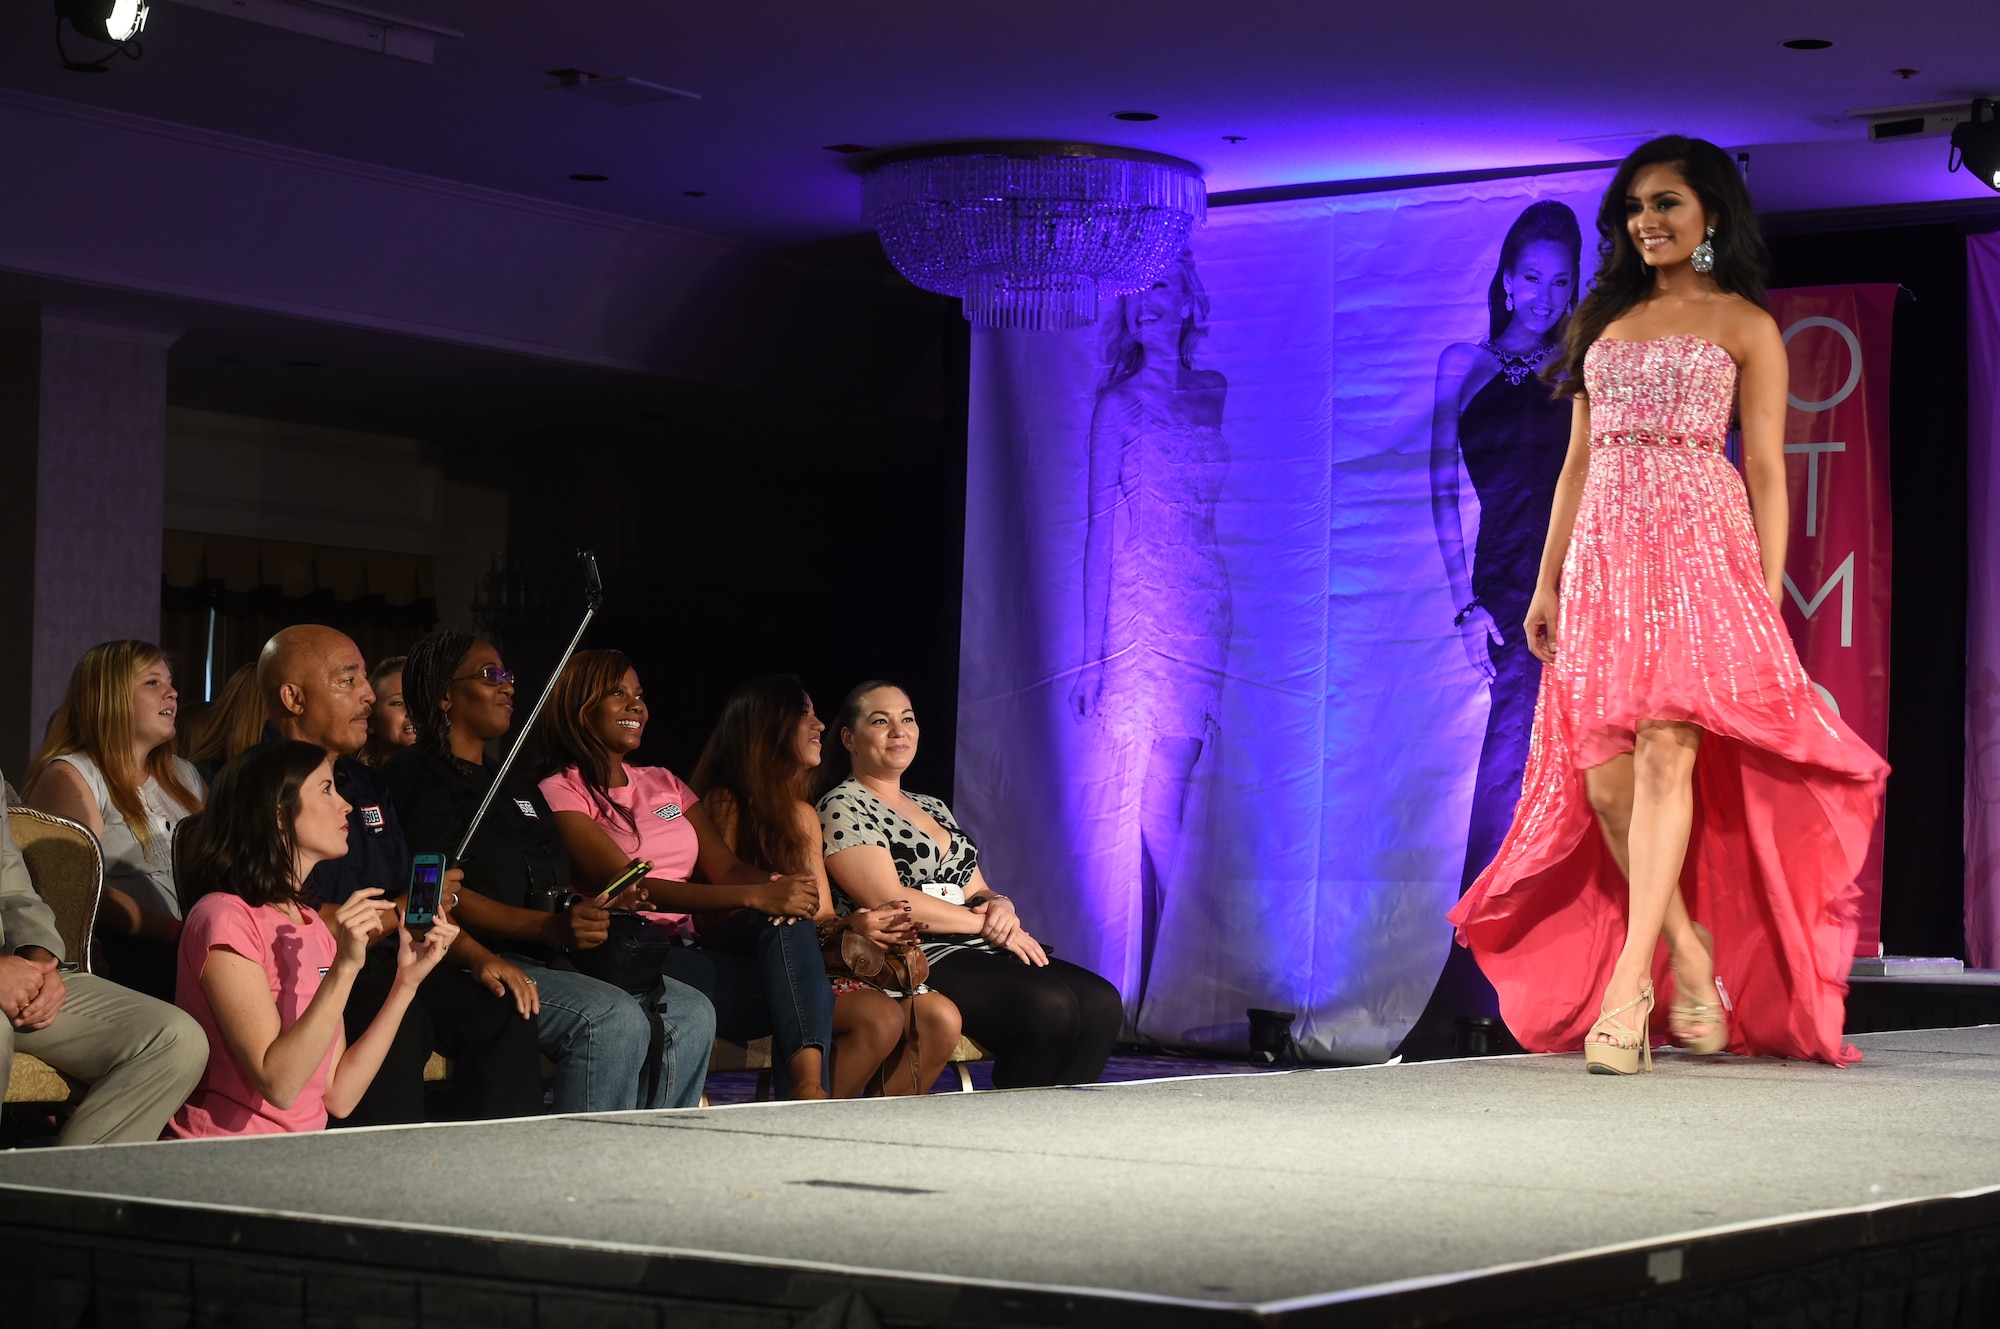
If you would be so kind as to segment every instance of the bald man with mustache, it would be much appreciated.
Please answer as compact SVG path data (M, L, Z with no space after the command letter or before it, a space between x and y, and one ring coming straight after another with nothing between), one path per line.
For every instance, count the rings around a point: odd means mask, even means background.
M540 999L525 974L462 931L442 964L425 979L373 1084L344 1125L403 1124L427 1119L423 1068L434 1050L453 1062L458 1116L472 1120L540 1113L543 1094L535 1021ZM334 910L359 888L378 887L393 901L407 895L413 862L388 794L356 755L366 743L373 697L361 651L349 637L327 626L301 625L280 630L263 647L256 676L268 710L265 742L289 739L313 743L333 754L336 788L353 809L348 819L348 855L319 863L305 884L323 910ZM365 1031L387 996L397 970L392 937L372 947L343 1014L350 1041ZM444 901L448 912L460 875L455 869L446 875Z

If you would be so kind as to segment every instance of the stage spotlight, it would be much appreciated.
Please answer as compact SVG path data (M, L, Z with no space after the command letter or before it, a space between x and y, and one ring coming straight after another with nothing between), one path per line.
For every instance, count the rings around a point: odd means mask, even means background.
M97 40L120 45L144 30L149 10L148 0L57 0L56 8L60 18L66 18L79 33Z
M136 39L145 26L149 12L149 0L54 0L57 16L56 39L59 56L65 69L75 72L98 73L105 72L112 57L121 53L130 59L138 59L143 52ZM64 48L62 29L65 19L79 35L112 45L113 50L92 61L72 60Z
M2000 120L1995 119L1995 102L1979 98L1972 103L1971 118L1955 127L1951 137L1951 154L1948 168L1956 172L1962 165L1991 189L2000 192Z

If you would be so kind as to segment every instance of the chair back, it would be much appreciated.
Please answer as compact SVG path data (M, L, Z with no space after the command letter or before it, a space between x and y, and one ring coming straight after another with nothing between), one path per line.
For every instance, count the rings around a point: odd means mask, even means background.
M202 814L198 811L186 816L174 824L170 847L170 857L178 906L183 920L187 917L195 901L186 870L186 858L195 826Z
M51 908L69 961L82 965L87 972L93 969L92 939L104 881L104 863L100 843L88 829L75 822L34 808L17 806L6 809L11 833L23 856L36 891Z

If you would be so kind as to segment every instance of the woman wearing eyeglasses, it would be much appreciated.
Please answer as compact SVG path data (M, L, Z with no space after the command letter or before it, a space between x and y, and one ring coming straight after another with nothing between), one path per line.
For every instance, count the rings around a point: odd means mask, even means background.
M537 1034L542 1051L556 1066L555 1106L561 1113L692 1106L699 1102L715 1030L715 1013L706 996L667 977L651 1018L638 997L576 971L568 954L602 945L609 935L609 908L629 903L628 899L564 908L572 867L548 804L528 773L518 765L508 775L461 860L466 882L452 911L456 922L529 975L538 995ZM404 694L419 740L390 759L384 772L412 854L453 855L499 767L484 752L513 725L514 678L492 645L467 633L441 629L415 644L404 665Z

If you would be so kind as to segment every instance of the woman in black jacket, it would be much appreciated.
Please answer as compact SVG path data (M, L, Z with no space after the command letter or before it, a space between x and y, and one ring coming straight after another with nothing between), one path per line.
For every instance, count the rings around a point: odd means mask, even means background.
M538 995L537 1032L542 1051L557 1067L555 1107L563 1113L698 1105L714 1036L715 1014L707 998L692 987L663 978L650 1013L640 998L577 971L568 954L601 945L608 937L610 908L640 903L636 897L598 905L568 902L569 861L549 808L533 780L516 768L497 795L460 863L466 880L452 911L455 922L528 973ZM415 645L404 667L404 694L419 740L392 758L384 770L412 854L452 855L498 769L484 757L485 746L511 729L515 680L492 645L467 633L440 629Z

